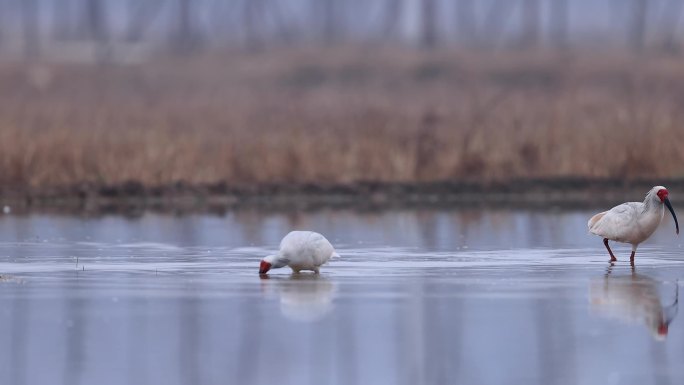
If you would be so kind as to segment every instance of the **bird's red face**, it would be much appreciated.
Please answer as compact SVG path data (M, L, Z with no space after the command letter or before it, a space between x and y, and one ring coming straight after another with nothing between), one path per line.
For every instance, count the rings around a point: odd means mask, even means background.
M658 331L657 331L659 336L663 337L667 336L668 332L668 325L666 324L662 324L658 327Z
M663 202L668 198L668 194L669 195L667 190L663 188L664 189L660 189L657 193L657 195L661 201L662 202Z
M271 269L272 265L271 263L267 262L262 260L260 264L259 273L260 274L265 274Z

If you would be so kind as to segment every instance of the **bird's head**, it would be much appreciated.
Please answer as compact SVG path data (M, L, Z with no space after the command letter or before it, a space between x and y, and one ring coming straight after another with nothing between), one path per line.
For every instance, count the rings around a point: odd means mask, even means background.
M266 274L269 270L286 266L289 262L289 260L278 255L270 255L262 259L260 263L259 274Z
M668 198L669 194L668 190L662 186L657 186L653 189L657 191L656 194L659 199L661 203L665 204L665 205L671 213L676 225L676 233L679 234L679 230L678 223L676 215Z
M266 274L271 268L272 267L272 263L269 262L264 259L260 263L259 274Z
M668 197L669 193L665 187L659 186L660 187L657 191L657 193L656 193L661 202L664 202Z

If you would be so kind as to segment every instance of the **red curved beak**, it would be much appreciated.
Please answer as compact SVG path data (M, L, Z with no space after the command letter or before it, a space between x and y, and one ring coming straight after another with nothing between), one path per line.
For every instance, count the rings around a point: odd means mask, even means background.
M259 270L259 274L266 274L271 268L272 264L268 262L264 261L261 261Z

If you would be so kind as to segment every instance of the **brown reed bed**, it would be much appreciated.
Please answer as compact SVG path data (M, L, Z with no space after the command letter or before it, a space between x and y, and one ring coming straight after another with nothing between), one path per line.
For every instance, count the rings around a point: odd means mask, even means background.
M684 67L680 58L634 58L611 53L538 54L426 52L385 49L292 49L255 54L237 53L188 58L163 57L140 64L99 66L68 64L0 64L0 185L6 191L40 191L77 185L110 186L134 183L148 189L180 184L240 186L303 184L344 186L361 182L386 183L427 183L443 181L497 182L567 178L618 179L680 179L684 177Z

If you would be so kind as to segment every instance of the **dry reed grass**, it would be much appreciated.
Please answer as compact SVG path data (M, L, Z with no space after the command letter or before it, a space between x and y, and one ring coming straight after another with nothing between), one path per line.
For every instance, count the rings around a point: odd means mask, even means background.
M166 185L181 181L193 184L222 182L245 186L264 183L344 184L357 181L414 182L462 179L481 181L563 177L684 178L684 66L674 58L635 59L612 54L576 54L572 56L463 53L431 53L391 50L357 50L329 51L312 49L180 59L166 57L137 66L101 67L53 64L37 66L0 64L0 185L16 188L42 188L78 184L111 185L135 180L147 186Z

